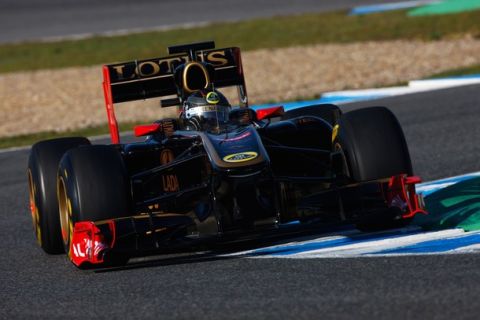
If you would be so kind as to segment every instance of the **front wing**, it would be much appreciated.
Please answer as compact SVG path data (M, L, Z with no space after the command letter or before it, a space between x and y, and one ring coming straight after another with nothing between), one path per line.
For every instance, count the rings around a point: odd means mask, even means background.
M188 229L200 231L202 222L192 216L181 214L151 213L133 216L94 222L90 221L75 222L72 239L69 250L71 260L76 266L81 267L88 265L100 265L107 264L111 258L120 255L128 256L143 255L158 252L183 240L183 244L192 244L192 239L185 237ZM353 190L379 190L375 193L376 201L384 202L384 208L397 208L401 218L408 219L420 213L426 214L419 198L415 191L415 184L420 183L420 178L403 175L398 175L385 180L368 182L360 184L346 186L333 190L327 190L326 194L333 192L340 194L347 195ZM204 233L211 236L215 233L210 231Z

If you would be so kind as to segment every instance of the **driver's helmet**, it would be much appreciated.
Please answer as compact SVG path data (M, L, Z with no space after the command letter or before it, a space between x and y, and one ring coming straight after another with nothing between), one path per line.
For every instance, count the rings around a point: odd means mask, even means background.
M183 104L181 117L183 118L186 130L218 130L219 127L227 123L229 118L229 114L231 107L225 96L218 91L214 90L200 90L190 95Z

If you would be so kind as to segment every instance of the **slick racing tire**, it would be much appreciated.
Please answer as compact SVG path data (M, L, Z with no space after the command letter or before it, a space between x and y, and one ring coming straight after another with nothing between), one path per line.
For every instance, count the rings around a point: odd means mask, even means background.
M130 216L132 211L132 202L130 192L129 176L121 154L114 146L104 145L97 145L70 150L64 155L60 162L58 173L57 186L61 232L65 250L70 258L70 246L75 223L82 221L97 221ZM116 265L128 262L128 257L118 257Z
M57 173L60 160L64 154L70 149L83 145L89 145L90 143L88 139L81 137L69 137L42 141L33 145L29 156L27 173L29 190L30 205L35 234L38 242L41 247L46 253L53 254L63 253L64 251L61 235L56 188Z
M398 121L392 112L384 107L370 107L349 112L342 115L338 123L338 135L334 142L334 147L342 149L346 159L350 178L355 182L361 182L387 178L399 174L405 174L412 175L412 168L410 156L404 135L401 127Z
M386 178L400 174L412 175L412 166L407 144L401 126L393 113L385 107L370 107L349 112L342 115L334 132L338 130L337 136L334 140L334 150L341 150L344 156L344 172L351 183L370 181ZM384 215L358 223L357 228L364 231L373 231L404 226L410 222L406 219L394 220L394 214L385 213Z
M333 104L321 104L319 105L315 105L298 108L285 112L284 117L283 115L283 120L291 119L302 116L313 116L321 118L326 121L332 126L336 123L341 114L339 107Z

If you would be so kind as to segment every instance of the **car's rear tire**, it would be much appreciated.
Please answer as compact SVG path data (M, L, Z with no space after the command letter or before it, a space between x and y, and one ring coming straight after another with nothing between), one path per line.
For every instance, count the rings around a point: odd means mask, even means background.
M73 148L83 145L89 145L90 143L88 139L81 137L71 137L40 141L32 146L29 157L27 173L29 189L30 206L32 213L32 218L37 241L41 247L46 253L53 254L63 253L64 251L61 237L56 188L56 183L58 167L60 160L64 153Z
M413 175L412 164L403 131L395 115L388 109L384 107L370 107L349 112L342 115L335 130L339 130L334 142L334 149L343 151L346 167L345 173L350 181L354 183L376 180L402 174ZM357 228L363 231L373 231L405 226L409 221L405 219L395 220L396 214L387 214L357 223Z
M131 198L129 176L121 154L114 146L99 145L70 150L62 158L59 165L57 187L59 206L60 222L64 247L66 252L71 256L69 251L73 228L76 222L85 221L98 221L128 216L132 215L132 202ZM117 260L123 264L128 261L128 257L121 257Z

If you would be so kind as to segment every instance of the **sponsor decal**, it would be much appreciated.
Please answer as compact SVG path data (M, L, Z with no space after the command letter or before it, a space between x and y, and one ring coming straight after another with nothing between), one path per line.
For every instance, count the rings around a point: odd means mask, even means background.
M108 249L108 246L102 242L98 241L93 241L90 239L84 238L82 243L81 241L72 245L73 249L73 254L75 257L82 258L89 257L93 256L98 257L102 251Z
M162 180L163 188L164 192L175 192L179 191L179 183L177 175L173 174L164 174L166 175L162 175Z
M173 161L175 157L171 149L163 149L160 155L160 161L161 165L164 165L169 163Z
M194 107L193 107L187 110L186 113L187 117L191 117L195 115L201 116L203 113L208 112L215 112L217 108L213 105L206 105L208 106Z
M149 210L160 209L160 205L157 203L158 204L150 205L148 206ZM147 213L143 213L141 214L145 214Z
M164 134L168 137L172 136L175 130L175 125L173 120L171 119L165 119L161 122Z
M232 62L228 60L232 58L231 57L227 55L227 51L225 50L221 50L217 51L214 51L210 52L205 56L201 56L202 61L205 61L211 64L215 67L221 67L226 66L233 63Z
M220 99L217 93L213 91L208 93L207 93L206 97L206 101L210 104L218 104L220 101Z
M311 118L305 117L307 118L302 118L298 119L297 123L301 125L310 123L315 122L315 120Z
M177 66L188 61L188 56L183 55L158 58L124 63L122 64L109 65L110 75L112 83L121 82L146 78L171 75ZM234 58L231 49L223 49L225 50L205 51L202 54L198 53L199 59L202 62L206 62L212 64L215 68L231 66L234 66Z
M258 154L257 153L252 151L247 151L249 152L244 152L228 155L223 158L224 161L226 162L235 163L249 161L254 159L257 158Z

